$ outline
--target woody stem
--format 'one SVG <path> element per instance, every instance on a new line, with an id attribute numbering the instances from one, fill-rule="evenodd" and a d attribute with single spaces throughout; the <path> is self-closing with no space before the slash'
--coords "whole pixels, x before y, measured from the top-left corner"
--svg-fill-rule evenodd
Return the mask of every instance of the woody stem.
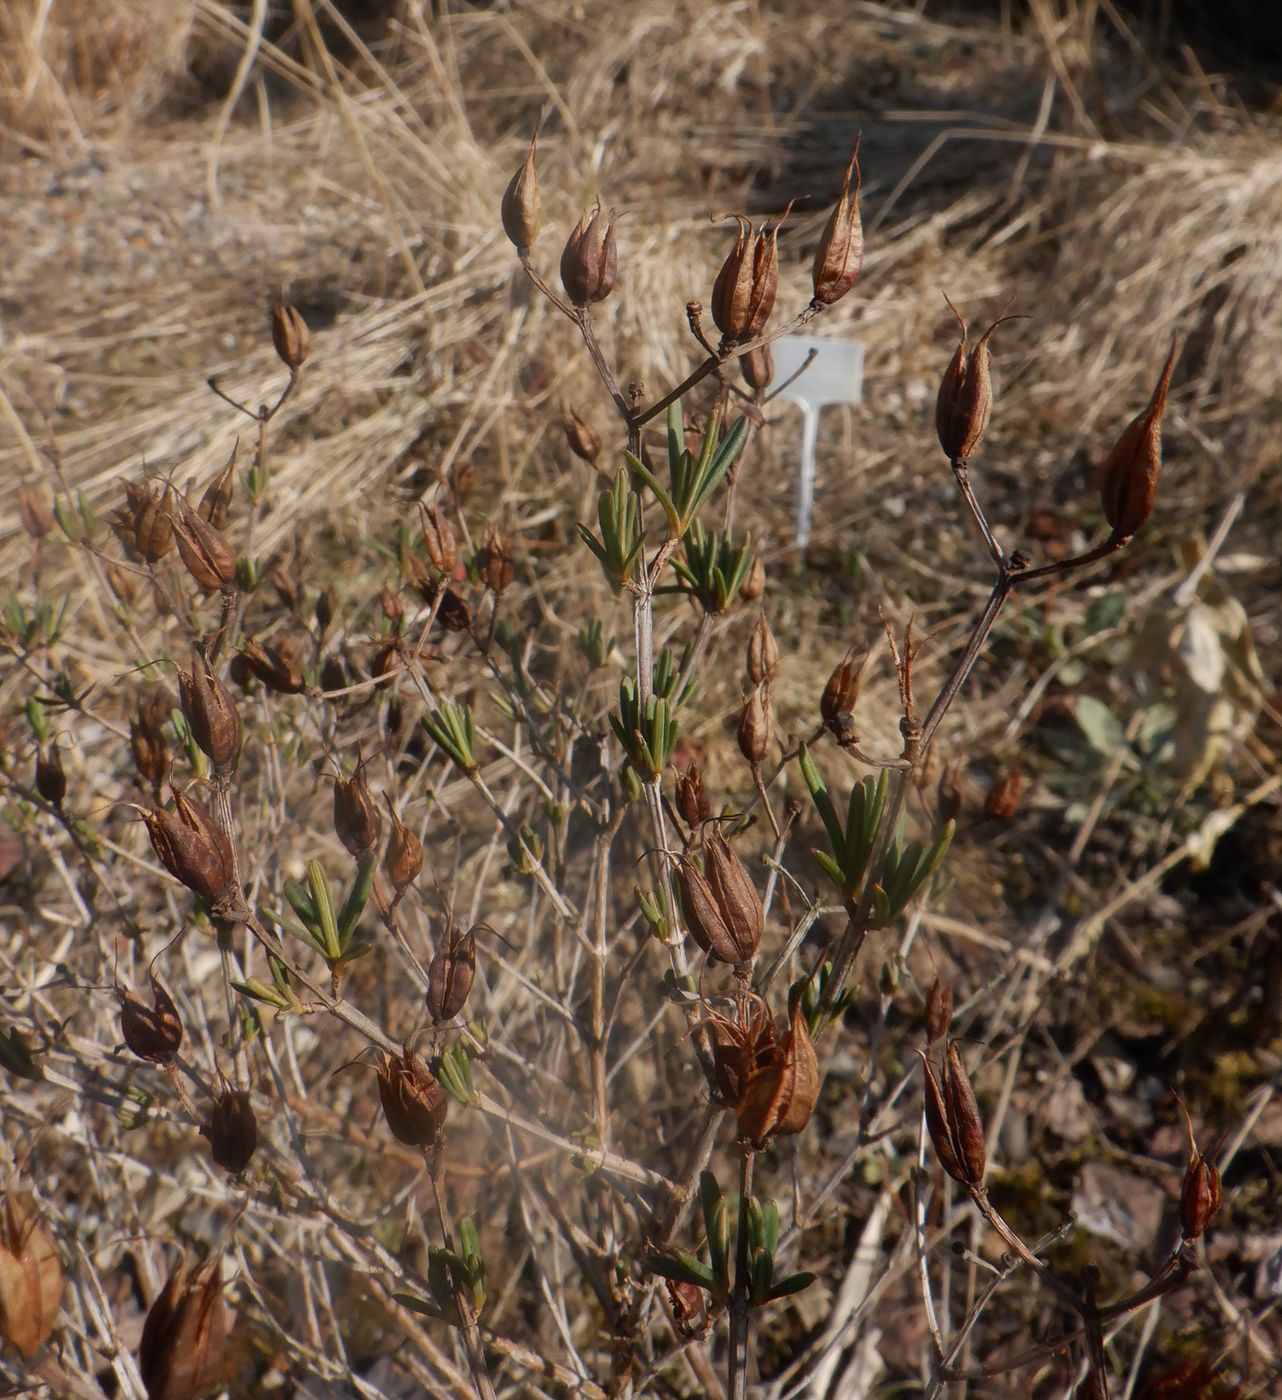
<path id="1" fill-rule="evenodd" d="M 744 1142 L 741 1146 L 736 1263 L 734 1285 L 729 1311 L 730 1339 L 728 1363 L 729 1400 L 745 1400 L 746 1395 L 750 1314 L 749 1240 L 748 1204 L 752 1190 L 755 1153 L 750 1143 Z"/>

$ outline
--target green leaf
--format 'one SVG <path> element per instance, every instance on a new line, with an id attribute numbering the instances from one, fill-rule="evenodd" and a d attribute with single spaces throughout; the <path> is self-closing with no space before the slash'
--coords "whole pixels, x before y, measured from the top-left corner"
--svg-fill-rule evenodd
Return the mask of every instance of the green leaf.
<path id="1" fill-rule="evenodd" d="M 670 1254 L 648 1254 L 642 1258 L 642 1265 L 647 1271 L 672 1280 L 715 1290 L 717 1282 L 710 1268 L 692 1255 L 676 1249 Z"/>
<path id="2" fill-rule="evenodd" d="M 1110 709 L 1098 699 L 1088 695 L 1078 695 L 1074 705 L 1074 719 L 1093 749 L 1105 756 L 1112 756 L 1127 745 L 1123 728 Z"/>
<path id="3" fill-rule="evenodd" d="M 771 1301 L 799 1293 L 811 1285 L 816 1280 L 816 1275 L 809 1271 L 798 1271 L 775 1281 L 770 1290 L 769 1297 Z"/>

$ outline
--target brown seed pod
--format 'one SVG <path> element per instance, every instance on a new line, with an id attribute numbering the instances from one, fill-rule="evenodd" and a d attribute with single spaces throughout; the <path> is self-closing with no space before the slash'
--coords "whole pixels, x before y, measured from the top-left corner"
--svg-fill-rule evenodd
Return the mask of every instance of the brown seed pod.
<path id="1" fill-rule="evenodd" d="M 138 1354 L 138 1367 L 150 1400 L 196 1400 L 213 1389 L 220 1368 L 226 1333 L 226 1316 L 222 1290 L 221 1257 L 216 1256 L 193 1271 L 185 1260 L 181 1261 L 146 1314 Z"/>
<path id="2" fill-rule="evenodd" d="M 694 829 L 711 817 L 711 804 L 704 788 L 701 769 L 693 760 L 686 769 L 677 772 L 675 789 L 677 810 L 688 827 Z"/>
<path id="3" fill-rule="evenodd" d="M 942 1167 L 955 1180 L 963 1184 L 967 1182 L 966 1171 L 958 1155 L 953 1141 L 945 1097 L 934 1069 L 923 1053 L 922 1060 L 925 1082 L 925 1113 L 927 1129 Z"/>
<path id="4" fill-rule="evenodd" d="M 571 303 L 581 307 L 604 300 L 613 289 L 617 276 L 617 245 L 615 235 L 615 216 L 612 210 L 602 231 L 601 227 L 601 211 L 599 200 L 591 209 L 583 214 L 568 238 L 561 258 L 560 269 L 562 282 Z"/>
<path id="5" fill-rule="evenodd" d="M 424 857 L 423 848 L 419 837 L 403 823 L 393 807 L 390 795 L 384 794 L 392 824 L 384 859 L 384 869 L 398 897 L 417 879 L 422 869 Z"/>
<path id="6" fill-rule="evenodd" d="M 861 176 L 858 164 L 858 140 L 844 176 L 838 200 L 830 214 L 817 246 L 812 268 L 813 301 L 822 305 L 832 305 L 846 295 L 861 273 L 864 255 L 864 242 L 858 199 Z M 852 173 L 855 179 L 853 192 L 851 188 Z"/>
<path id="7" fill-rule="evenodd" d="M 196 509 L 202 518 L 214 529 L 221 531 L 225 524 L 234 495 L 236 455 L 234 451 L 225 467 L 208 485 L 202 495 Z"/>
<path id="8" fill-rule="evenodd" d="M 125 1043 L 132 1053 L 144 1060 L 161 1065 L 172 1064 L 180 1050 L 183 1038 L 183 1029 L 174 1002 L 153 974 L 150 978 L 154 1006 L 150 1008 L 126 991 L 118 991 L 121 1008 L 121 1031 Z"/>
<path id="9" fill-rule="evenodd" d="M 503 593 L 513 581 L 515 569 L 514 560 L 510 549 L 501 535 L 496 531 L 491 531 L 477 557 L 477 566 L 481 580 L 488 589 L 496 595 Z"/>
<path id="10" fill-rule="evenodd" d="M 1027 781 L 1019 768 L 1014 768 L 994 781 L 986 794 L 983 806 L 983 815 L 986 820 L 1011 821 L 1019 810 Z"/>
<path id="11" fill-rule="evenodd" d="M 773 357 L 769 343 L 757 347 L 741 356 L 739 360 L 742 375 L 749 387 L 758 393 L 762 393 L 768 389 L 774 377 Z"/>
<path id="12" fill-rule="evenodd" d="M 735 1020 L 715 1012 L 708 1020 L 713 1052 L 714 1078 L 722 1101 L 728 1106 L 737 1108 L 746 1093 L 748 1084 L 753 1074 L 773 1063 L 778 1050 L 776 1029 L 763 1000 L 754 994 L 749 994 Z"/>
<path id="13" fill-rule="evenodd" d="M 728 343 L 754 340 L 762 334 L 773 308 L 778 286 L 778 263 L 777 236 L 782 220 L 767 233 L 764 227 L 754 237 L 750 221 L 744 215 L 734 214 L 739 226 L 735 244 L 726 258 L 715 281 L 711 299 L 711 312 L 715 323 Z"/>
<path id="14" fill-rule="evenodd" d="M 928 1039 L 931 1044 L 946 1036 L 952 1020 L 952 987 L 944 984 L 936 975 L 927 995 L 924 1012 L 924 1023 Z"/>
<path id="15" fill-rule="evenodd" d="M 233 589 L 235 585 L 235 557 L 220 530 L 211 524 L 180 495 L 175 495 L 176 505 L 171 508 L 170 521 L 180 557 L 193 581 L 206 594 Z"/>
<path id="16" fill-rule="evenodd" d="M 333 821 L 336 834 L 349 853 L 358 859 L 365 857 L 376 845 L 379 835 L 379 822 L 378 813 L 364 775 L 364 764 L 359 759 L 353 778 L 336 777 L 333 795 Z"/>
<path id="17" fill-rule="evenodd" d="M 773 727 L 773 712 L 769 681 L 763 679 L 752 691 L 745 702 L 741 714 L 737 735 L 740 750 L 746 762 L 758 768 L 768 755 Z"/>
<path id="18" fill-rule="evenodd" d="M 793 1007 L 789 1032 L 779 1044 L 771 1061 L 751 1074 L 736 1113 L 739 1137 L 759 1144 L 772 1137 L 795 1135 L 803 1130 L 810 1121 L 818 1096 L 820 1081 L 817 1058 L 799 997 Z"/>
<path id="19" fill-rule="evenodd" d="M 224 1083 L 221 1090 L 212 1103 L 206 1123 L 200 1127 L 201 1134 L 207 1139 L 214 1162 L 228 1173 L 237 1174 L 245 1170 L 253 1156 L 258 1144 L 258 1128 L 249 1093 Z"/>
<path id="20" fill-rule="evenodd" d="M 465 600 L 451 588 L 444 587 L 433 591 L 427 602 L 437 607 L 437 619 L 445 631 L 457 633 L 469 630 L 472 622 L 472 612 Z"/>
<path id="21" fill-rule="evenodd" d="M 568 444 L 575 455 L 591 465 L 596 465 L 603 446 L 601 436 L 578 412 L 575 408 L 570 407 L 562 420 L 562 424 Z"/>
<path id="22" fill-rule="evenodd" d="M 277 304 L 271 311 L 271 332 L 274 347 L 278 356 L 292 374 L 297 374 L 310 354 L 310 332 L 300 312 L 293 305 Z"/>
<path id="23" fill-rule="evenodd" d="M 1207 1156 L 1200 1152 L 1195 1141 L 1191 1120 L 1183 1104 L 1179 1101 L 1185 1119 L 1189 1143 L 1189 1158 L 1181 1188 L 1180 1213 L 1182 1239 L 1192 1241 L 1201 1236 L 1217 1214 L 1221 1198 L 1221 1178 L 1215 1159 L 1218 1154 L 1218 1147 Z"/>
<path id="24" fill-rule="evenodd" d="M 118 509 L 112 517 L 111 525 L 130 557 L 154 564 L 162 560 L 173 546 L 173 531 L 170 510 L 171 490 L 167 485 L 159 498 L 146 484 L 125 483 L 126 505 Z"/>
<path id="25" fill-rule="evenodd" d="M 238 708 L 230 691 L 200 651 L 193 651 L 191 672 L 179 668 L 178 675 L 180 705 L 197 744 L 219 769 L 230 771 L 236 767 L 242 744 L 242 726 Z"/>
<path id="26" fill-rule="evenodd" d="M 858 697 L 867 656 L 856 662 L 849 653 L 834 669 L 826 684 L 820 700 L 820 712 L 823 723 L 831 729 L 842 723 L 842 717 L 852 716 Z"/>
<path id="27" fill-rule="evenodd" d="M 217 906 L 234 891 L 235 863 L 230 841 L 202 804 L 171 784 L 171 792 L 176 809 L 173 814 L 160 807 L 143 808 L 140 813 L 158 859 L 172 875 L 212 906 Z"/>
<path id="28" fill-rule="evenodd" d="M 170 761 L 168 745 L 164 735 L 163 727 L 169 708 L 165 696 L 155 693 L 139 704 L 135 716 L 130 722 L 130 744 L 132 760 L 139 775 L 157 793 L 169 769 Z"/>
<path id="29" fill-rule="evenodd" d="M 23 486 L 19 491 L 18 502 L 19 518 L 23 528 L 32 539 L 38 541 L 51 533 L 55 523 L 52 511 L 45 493 Z"/>
<path id="30" fill-rule="evenodd" d="M 239 653 L 240 658 L 251 674 L 270 690 L 282 694 L 298 694 L 306 690 L 306 682 L 292 652 L 292 648 L 287 651 L 285 644 L 277 645 L 265 644 L 251 637 L 244 644 Z"/>
<path id="31" fill-rule="evenodd" d="M 429 986 L 426 998 L 427 1008 L 434 1025 L 440 1025 L 457 1017 L 465 1005 L 473 985 L 475 973 L 475 928 L 463 932 L 452 921 L 448 921 L 429 967 Z"/>
<path id="32" fill-rule="evenodd" d="M 1144 410 L 1126 427 L 1106 459 L 1100 474 L 1100 495 L 1103 511 L 1116 539 L 1129 538 L 1145 523 L 1153 509 L 1161 464 L 1161 424 L 1178 347 L 1174 340 L 1151 397 Z"/>
<path id="33" fill-rule="evenodd" d="M 747 672 L 755 686 L 772 680 L 779 666 L 780 651 L 763 611 L 757 618 L 750 636 L 747 651 Z"/>
<path id="34" fill-rule="evenodd" d="M 460 559 L 456 538 L 439 504 L 434 503 L 429 510 L 420 500 L 419 511 L 426 553 L 433 566 L 446 578 L 452 578 L 457 571 Z"/>
<path id="35" fill-rule="evenodd" d="M 41 743 L 38 747 L 35 774 L 35 786 L 39 795 L 56 808 L 61 808 L 67 792 L 67 782 L 57 743 Z"/>
<path id="36" fill-rule="evenodd" d="M 759 895 L 744 865 L 718 829 L 712 828 L 705 835 L 702 843 L 706 876 L 712 897 L 727 931 L 733 956 L 720 959 L 742 965 L 750 962 L 755 956 L 764 931 L 764 911 Z"/>
<path id="37" fill-rule="evenodd" d="M 541 225 L 541 202 L 535 167 L 536 150 L 539 128 L 536 124 L 524 162 L 511 178 L 501 201 L 501 219 L 505 234 L 523 256 L 535 242 Z"/>
<path id="38" fill-rule="evenodd" d="M 756 602 L 764 595 L 766 584 L 766 568 L 760 555 L 754 556 L 751 564 L 739 588 L 739 595 L 742 600 L 749 603 Z"/>
<path id="39" fill-rule="evenodd" d="M 39 1220 L 30 1197 L 10 1188 L 0 1208 L 0 1339 L 9 1341 L 29 1360 L 50 1337 L 56 1322 L 64 1286 L 63 1268 L 54 1242 Z"/>
<path id="40" fill-rule="evenodd" d="M 986 1165 L 986 1152 L 984 1128 L 973 1089 L 956 1041 L 949 1041 L 945 1055 L 943 1087 L 950 1133 L 956 1156 L 966 1174 L 964 1179 L 969 1185 L 977 1187 L 982 1184 Z"/>
<path id="41" fill-rule="evenodd" d="M 432 1147 L 439 1139 L 448 1111 L 448 1096 L 421 1060 L 406 1044 L 399 1057 L 384 1053 L 377 1075 L 380 1099 L 388 1126 L 394 1137 L 406 1145 L 423 1148 Z"/>
<path id="42" fill-rule="evenodd" d="M 963 462 L 972 458 L 987 427 L 992 407 L 991 356 L 988 347 L 989 338 L 1007 318 L 998 318 L 972 348 L 969 343 L 967 323 L 949 300 L 949 306 L 961 327 L 961 339 L 941 381 L 936 404 L 936 430 L 941 447 L 951 462 Z"/>

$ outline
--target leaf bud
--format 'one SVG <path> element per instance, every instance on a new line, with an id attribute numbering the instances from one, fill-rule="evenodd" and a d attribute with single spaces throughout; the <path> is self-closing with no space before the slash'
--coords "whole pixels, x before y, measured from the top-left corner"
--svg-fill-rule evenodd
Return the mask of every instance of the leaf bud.
<path id="1" fill-rule="evenodd" d="M 222 1287 L 220 1255 L 192 1271 L 184 1259 L 178 1265 L 147 1313 L 138 1350 L 138 1366 L 149 1400 L 190 1400 L 213 1389 L 220 1368 L 226 1333 L 226 1318 Z"/>
<path id="2" fill-rule="evenodd" d="M 310 350 L 310 333 L 304 318 L 295 306 L 284 304 L 276 304 L 271 311 L 271 329 L 273 344 L 278 356 L 293 375 L 297 374 L 308 357 Z"/>
<path id="3" fill-rule="evenodd" d="M 1144 410 L 1126 427 L 1107 457 L 1101 471 L 1100 497 L 1104 513 L 1115 539 L 1129 538 L 1146 522 L 1153 508 L 1161 465 L 1161 424 L 1178 347 L 1174 341 L 1151 397 Z"/>
<path id="4" fill-rule="evenodd" d="M 839 197 L 828 219 L 816 249 L 812 270 L 814 302 L 823 305 L 832 305 L 846 295 L 861 273 L 864 254 L 864 242 L 858 199 L 861 175 L 858 164 L 858 141 L 845 173 Z M 850 189 L 852 173 L 855 178 L 854 191 Z"/>
<path id="5" fill-rule="evenodd" d="M 509 181 L 501 202 L 501 221 L 506 235 L 521 254 L 525 254 L 537 238 L 541 223 L 541 202 L 535 166 L 536 146 L 539 130 L 536 124 L 525 160 Z"/>
<path id="6" fill-rule="evenodd" d="M 560 271 L 563 285 L 572 304 L 581 307 L 604 300 L 613 289 L 617 278 L 617 246 L 614 229 L 615 217 L 613 211 L 609 214 L 604 231 L 600 229 L 601 208 L 598 200 L 591 209 L 583 214 L 568 238 L 561 258 Z"/>

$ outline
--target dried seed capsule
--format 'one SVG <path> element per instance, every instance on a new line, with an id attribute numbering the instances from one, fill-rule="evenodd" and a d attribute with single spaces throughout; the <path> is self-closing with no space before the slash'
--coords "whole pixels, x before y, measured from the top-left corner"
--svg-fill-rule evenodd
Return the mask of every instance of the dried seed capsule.
<path id="1" fill-rule="evenodd" d="M 171 491 L 167 485 L 162 497 L 157 497 L 146 484 L 125 483 L 126 503 L 115 512 L 110 523 L 130 558 L 154 564 L 164 557 L 173 546 L 173 533 L 169 503 Z"/>
<path id="2" fill-rule="evenodd" d="M 536 146 L 539 131 L 536 125 L 524 163 L 513 175 L 504 193 L 501 205 L 501 219 L 505 234 L 523 256 L 536 240 L 541 224 L 541 202 L 535 167 Z"/>
<path id="3" fill-rule="evenodd" d="M 179 495 L 176 508 L 171 510 L 170 519 L 179 554 L 192 579 L 203 592 L 210 594 L 235 587 L 235 558 L 224 536 Z"/>
<path id="4" fill-rule="evenodd" d="M 143 808 L 140 813 L 157 857 L 172 875 L 212 906 L 217 906 L 234 891 L 235 861 L 230 841 L 209 813 L 198 801 L 171 785 L 176 811 L 171 813 L 160 807 Z"/>
<path id="5" fill-rule="evenodd" d="M 377 1076 L 380 1099 L 388 1126 L 394 1137 L 406 1145 L 423 1148 L 432 1147 L 439 1139 L 448 1111 L 448 1096 L 421 1060 L 407 1045 L 398 1058 L 385 1052 Z"/>
<path id="6" fill-rule="evenodd" d="M 771 1137 L 794 1135 L 802 1131 L 810 1121 L 817 1100 L 820 1084 L 818 1063 L 800 997 L 793 1006 L 790 1028 L 770 1062 L 750 1075 L 745 1093 L 737 1109 L 737 1125 L 740 1138 L 760 1143 Z"/>
<path id="7" fill-rule="evenodd" d="M 222 471 L 206 488 L 197 507 L 200 516 L 213 528 L 221 531 L 226 521 L 234 493 L 236 456 L 235 451 Z"/>
<path id="8" fill-rule="evenodd" d="M 746 967 L 755 956 L 764 930 L 764 913 L 760 898 L 744 866 L 719 831 L 714 829 L 705 834 L 702 844 L 704 871 L 700 872 L 688 858 L 678 864 L 678 880 L 692 935 L 698 945 L 715 960 Z"/>
<path id="9" fill-rule="evenodd" d="M 601 437 L 578 412 L 572 406 L 561 420 L 568 444 L 576 456 L 592 465 L 596 464 L 603 446 Z"/>
<path id="10" fill-rule="evenodd" d="M 768 755 L 773 726 L 772 707 L 769 682 L 764 680 L 755 686 L 743 706 L 737 736 L 740 750 L 746 761 L 754 767 L 759 767 Z"/>
<path id="11" fill-rule="evenodd" d="M 237 1174 L 245 1170 L 253 1156 L 258 1143 L 258 1126 L 248 1092 L 224 1084 L 222 1090 L 214 1100 L 207 1121 L 199 1130 L 209 1143 L 211 1155 L 216 1164 L 229 1173 Z"/>
<path id="12" fill-rule="evenodd" d="M 348 852 L 358 859 L 367 855 L 376 845 L 379 834 L 379 822 L 377 810 L 364 775 L 363 763 L 358 760 L 357 772 L 350 780 L 339 776 L 335 781 L 333 797 L 333 821 L 336 834 Z"/>
<path id="13" fill-rule="evenodd" d="M 453 578 L 460 562 L 457 543 L 453 532 L 439 504 L 435 504 L 429 509 L 420 502 L 419 509 L 427 556 L 435 568 L 446 578 Z"/>
<path id="14" fill-rule="evenodd" d="M 0 1208 L 0 1339 L 9 1341 L 29 1360 L 51 1336 L 56 1321 L 64 1286 L 63 1270 L 55 1244 L 36 1214 L 30 1197 L 9 1189 Z"/>
<path id="15" fill-rule="evenodd" d="M 843 716 L 848 717 L 852 715 L 858 698 L 866 657 L 856 663 L 849 653 L 834 669 L 829 678 L 820 699 L 821 718 L 826 726 L 833 728 L 841 724 Z"/>
<path id="16" fill-rule="evenodd" d="M 497 531 L 492 531 L 478 555 L 477 562 L 480 578 L 487 588 L 496 595 L 501 594 L 510 586 L 514 577 L 514 561 L 510 550 L 503 538 Z"/>
<path id="17" fill-rule="evenodd" d="M 143 705 L 139 707 L 137 718 L 130 721 L 130 745 L 133 762 L 140 777 L 152 787 L 157 792 L 169 769 L 169 750 L 162 731 L 158 725 L 153 725 L 147 711 L 147 706 Z"/>
<path id="18" fill-rule="evenodd" d="M 25 486 L 20 488 L 18 502 L 19 518 L 23 528 L 33 540 L 39 540 L 47 536 L 54 529 L 54 520 L 52 510 L 44 493 L 35 491 Z"/>
<path id="19" fill-rule="evenodd" d="M 676 877 L 682 907 L 690 933 L 701 950 L 714 960 L 736 964 L 740 961 L 738 951 L 712 893 L 711 887 L 704 875 L 690 859 L 683 859 L 677 864 Z"/>
<path id="20" fill-rule="evenodd" d="M 676 780 L 676 803 L 678 811 L 688 827 L 694 829 L 711 817 L 711 805 L 703 786 L 702 771 L 697 764 L 692 761 L 685 770 L 678 772 Z"/>
<path id="21" fill-rule="evenodd" d="M 384 793 L 391 821 L 391 830 L 384 860 L 384 869 L 398 897 L 418 878 L 423 866 L 423 848 L 419 837 L 402 822 L 393 807 L 390 796 Z"/>
<path id="22" fill-rule="evenodd" d="M 229 690 L 200 652 L 194 650 L 191 671 L 178 669 L 179 695 L 182 710 L 197 744 L 217 767 L 230 771 L 236 766 L 242 743 L 242 727 L 237 705 Z"/>
<path id="23" fill-rule="evenodd" d="M 949 1041 L 944 1066 L 944 1093 L 951 1137 L 957 1158 L 966 1174 L 964 1179 L 968 1185 L 977 1187 L 982 1184 L 986 1163 L 985 1135 L 976 1099 L 956 1041 Z"/>
<path id="24" fill-rule="evenodd" d="M 780 652 L 763 611 L 754 625 L 749 641 L 747 652 L 747 673 L 755 685 L 772 680 L 780 662 Z"/>
<path id="25" fill-rule="evenodd" d="M 762 393 L 769 388 L 774 376 L 773 358 L 770 346 L 767 344 L 759 346 L 740 357 L 740 366 L 744 379 L 750 388 L 758 393 Z"/>
<path id="26" fill-rule="evenodd" d="M 751 564 L 740 586 L 739 595 L 742 600 L 749 603 L 757 601 L 764 595 L 766 582 L 766 570 L 763 561 L 759 555 L 754 557 Z"/>
<path id="27" fill-rule="evenodd" d="M 297 308 L 291 305 L 279 304 L 273 307 L 271 315 L 271 329 L 273 344 L 278 356 L 292 374 L 297 374 L 308 357 L 310 349 L 310 334 L 305 321 Z"/>
<path id="28" fill-rule="evenodd" d="M 983 806 L 983 817 L 988 820 L 1011 821 L 1019 810 L 1027 781 L 1019 768 L 1013 768 L 994 782 L 986 794 Z"/>
<path id="29" fill-rule="evenodd" d="M 182 1260 L 146 1314 L 138 1354 L 138 1367 L 150 1400 L 193 1400 L 213 1389 L 221 1363 L 226 1333 L 226 1318 L 222 1290 L 221 1257 L 216 1257 L 193 1271 Z"/>
<path id="30" fill-rule="evenodd" d="M 938 439 L 945 454 L 951 462 L 964 462 L 973 456 L 987 427 L 992 407 L 991 360 L 988 344 L 990 337 L 1006 318 L 998 318 L 972 348 L 969 344 L 967 323 L 949 300 L 948 305 L 961 325 L 961 339 L 941 381 L 936 404 L 936 427 Z"/>
<path id="31" fill-rule="evenodd" d="M 863 234 L 858 199 L 861 176 L 858 164 L 858 141 L 845 173 L 839 197 L 828 219 L 816 249 L 812 270 L 814 303 L 830 306 L 845 296 L 861 273 L 864 254 Z M 855 178 L 854 191 L 850 189 L 852 173 Z"/>
<path id="32" fill-rule="evenodd" d="M 154 976 L 150 977 L 154 1007 L 150 1008 L 127 992 L 118 992 L 121 1008 L 121 1030 L 126 1046 L 139 1058 L 161 1065 L 172 1064 L 180 1049 L 183 1038 L 183 1028 L 172 999 Z"/>
<path id="33" fill-rule="evenodd" d="M 56 742 L 42 744 L 38 747 L 35 775 L 35 784 L 37 792 L 55 808 L 60 808 L 65 798 L 67 787 L 67 781 Z"/>
<path id="34" fill-rule="evenodd" d="M 244 664 L 252 674 L 270 690 L 283 694 L 296 694 L 306 690 L 306 683 L 300 669 L 291 654 L 287 653 L 284 646 L 266 645 L 252 638 L 245 642 L 239 653 Z"/>
<path id="35" fill-rule="evenodd" d="M 754 238 L 750 221 L 745 216 L 735 214 L 739 229 L 734 246 L 728 255 L 715 281 L 711 299 L 711 312 L 715 323 L 728 343 L 753 340 L 762 334 L 774 305 L 778 282 L 777 224 L 768 234 L 763 227 Z"/>
<path id="36" fill-rule="evenodd" d="M 776 1029 L 764 1002 L 756 994 L 748 993 L 734 1020 L 714 1012 L 709 1018 L 709 1029 L 712 1037 L 714 1072 L 718 1092 L 726 1105 L 737 1108 L 744 1098 L 749 1080 L 756 1071 L 773 1064 L 778 1052 Z"/>
<path id="37" fill-rule="evenodd" d="M 1194 1138 L 1191 1120 L 1181 1101 L 1180 1106 L 1184 1113 L 1189 1142 L 1189 1159 L 1182 1185 L 1180 1204 L 1181 1231 L 1184 1241 L 1194 1240 L 1202 1235 L 1217 1213 L 1221 1198 L 1221 1181 L 1219 1171 L 1214 1159 L 1219 1149 L 1214 1149 L 1208 1158 L 1199 1151 Z"/>
<path id="38" fill-rule="evenodd" d="M 941 983 L 937 975 L 929 990 L 925 1003 L 924 1022 L 928 1040 L 932 1044 L 946 1035 L 951 1024 L 952 1012 L 952 988 Z"/>
<path id="39" fill-rule="evenodd" d="M 1125 428 L 1102 467 L 1100 492 L 1103 511 L 1116 539 L 1130 538 L 1145 522 L 1153 509 L 1161 463 L 1161 424 L 1178 347 L 1174 341 L 1147 407 Z"/>
<path id="40" fill-rule="evenodd" d="M 613 289 L 617 276 L 617 246 L 614 229 L 616 216 L 611 210 L 603 232 L 600 226 L 601 208 L 598 200 L 591 210 L 584 213 L 567 240 L 560 264 L 561 279 L 570 300 L 574 305 L 582 307 L 604 300 Z"/>
<path id="41" fill-rule="evenodd" d="M 473 985 L 475 972 L 475 928 L 464 932 L 451 922 L 447 923 L 429 968 L 429 987 L 426 997 L 427 1008 L 435 1026 L 454 1019 L 463 1010 Z"/>
<path id="42" fill-rule="evenodd" d="M 925 1090 L 924 1103 L 927 1128 L 941 1165 L 950 1177 L 966 1185 L 967 1179 L 966 1172 L 957 1154 L 951 1133 L 948 1110 L 943 1093 L 934 1069 L 926 1056 L 921 1055 L 925 1079 Z"/>

